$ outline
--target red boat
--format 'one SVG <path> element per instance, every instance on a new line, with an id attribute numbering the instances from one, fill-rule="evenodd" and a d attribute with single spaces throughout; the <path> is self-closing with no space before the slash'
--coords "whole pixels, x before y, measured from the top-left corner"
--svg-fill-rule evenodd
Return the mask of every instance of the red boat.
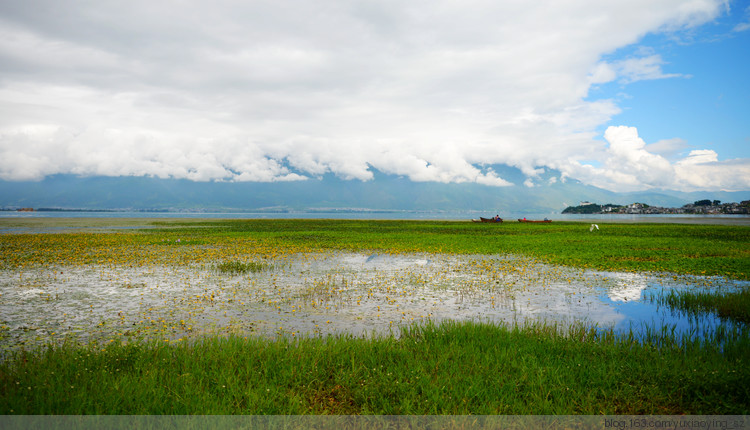
<path id="1" fill-rule="evenodd" d="M 524 218 L 525 219 L 518 219 L 518 222 L 533 223 L 549 223 L 553 221 L 547 219 L 541 220 L 528 220 Z"/>

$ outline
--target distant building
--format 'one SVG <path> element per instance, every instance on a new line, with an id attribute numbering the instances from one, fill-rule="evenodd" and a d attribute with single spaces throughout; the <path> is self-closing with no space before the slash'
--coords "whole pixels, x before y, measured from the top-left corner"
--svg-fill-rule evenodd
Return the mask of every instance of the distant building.
<path id="1" fill-rule="evenodd" d="M 581 214 L 602 214 L 606 213 L 615 214 L 693 214 L 703 215 L 724 214 L 740 214 L 745 215 L 750 214 L 750 201 L 744 201 L 740 203 L 729 203 L 713 204 L 715 201 L 708 205 L 697 205 L 693 203 L 686 204 L 680 208 L 668 208 L 653 206 L 638 202 L 623 206 L 610 204 L 603 205 L 582 201 L 579 206 L 566 208 L 562 213 Z"/>

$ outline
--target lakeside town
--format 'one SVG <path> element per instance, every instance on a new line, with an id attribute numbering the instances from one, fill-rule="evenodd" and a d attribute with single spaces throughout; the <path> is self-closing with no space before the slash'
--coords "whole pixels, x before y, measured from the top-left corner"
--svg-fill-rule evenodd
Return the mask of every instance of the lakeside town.
<path id="1" fill-rule="evenodd" d="M 643 203 L 634 203 L 627 205 L 621 205 L 609 204 L 601 205 L 589 202 L 582 202 L 577 206 L 571 206 L 562 211 L 563 214 L 688 214 L 705 215 L 734 214 L 743 215 L 750 214 L 750 200 L 740 202 L 724 203 L 717 200 L 700 200 L 683 206 L 678 208 L 668 208 L 653 206 Z"/>

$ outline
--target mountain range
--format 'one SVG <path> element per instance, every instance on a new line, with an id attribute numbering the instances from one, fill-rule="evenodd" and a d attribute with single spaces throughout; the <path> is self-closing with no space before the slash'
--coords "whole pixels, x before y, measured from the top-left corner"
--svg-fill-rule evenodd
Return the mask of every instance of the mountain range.
<path id="1" fill-rule="evenodd" d="M 617 193 L 569 179 L 561 182 L 559 172 L 548 170 L 534 181 L 538 184 L 531 187 L 522 184 L 527 179 L 520 170 L 506 166 L 492 166 L 498 174 L 515 185 L 504 187 L 487 186 L 474 183 L 459 183 L 415 182 L 403 177 L 373 171 L 375 178 L 369 181 L 344 180 L 330 174 L 304 181 L 284 182 L 196 182 L 184 179 L 165 179 L 143 176 L 114 177 L 96 176 L 54 175 L 37 182 L 0 181 L 0 208 L 11 209 L 23 207 L 100 210 L 265 211 L 343 210 L 348 209 L 422 211 L 485 211 L 493 213 L 511 212 L 520 209 L 535 213 L 559 213 L 567 207 L 585 201 L 600 203 L 627 204 L 638 202 L 664 207 L 677 207 L 703 199 L 727 202 L 750 200 L 750 191 L 734 192 L 684 192 L 668 190 L 653 190 L 629 193 Z"/>

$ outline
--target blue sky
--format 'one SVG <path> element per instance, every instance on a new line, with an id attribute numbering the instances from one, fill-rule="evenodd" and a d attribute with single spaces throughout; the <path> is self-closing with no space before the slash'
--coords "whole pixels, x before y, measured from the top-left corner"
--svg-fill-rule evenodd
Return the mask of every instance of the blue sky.
<path id="1" fill-rule="evenodd" d="M 663 61 L 662 74 L 678 76 L 624 84 L 613 82 L 591 90 L 590 98 L 615 98 L 623 112 L 613 116 L 608 125 L 631 125 L 637 127 L 639 136 L 649 143 L 681 138 L 683 144 L 678 155 L 685 156 L 692 149 L 714 149 L 722 160 L 750 158 L 750 54 L 749 3 L 732 2 L 728 13 L 722 14 L 713 21 L 682 34 L 661 33 L 648 35 L 636 44 L 619 49 L 615 53 L 605 56 L 613 61 L 628 58 L 643 50 L 658 53 Z"/>
<path id="2" fill-rule="evenodd" d="M 148 176 L 199 181 L 266 182 L 314 180 L 332 174 L 349 181 L 375 181 L 374 170 L 420 182 L 473 183 L 502 187 L 515 183 L 494 166 L 505 165 L 521 169 L 527 187 L 572 179 L 617 192 L 657 189 L 750 191 L 749 106 L 750 11 L 747 2 L 716 0 L 545 0 L 417 0 L 407 1 L 327 0 L 187 1 L 179 3 L 134 0 L 127 2 L 37 0 L 33 2 L 0 2 L 0 181 L 35 181 L 56 173 L 89 176 Z"/>

